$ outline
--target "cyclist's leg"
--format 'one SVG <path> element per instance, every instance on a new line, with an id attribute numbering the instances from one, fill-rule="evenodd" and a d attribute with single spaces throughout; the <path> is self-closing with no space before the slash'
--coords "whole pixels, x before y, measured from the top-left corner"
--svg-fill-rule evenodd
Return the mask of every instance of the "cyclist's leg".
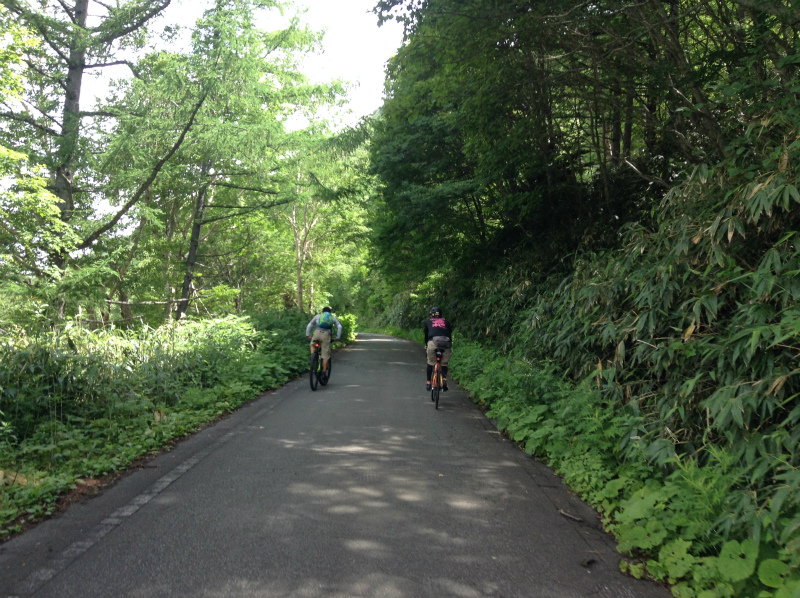
<path id="1" fill-rule="evenodd" d="M 430 390 L 433 370 L 436 358 L 435 353 L 435 346 L 433 342 L 429 340 L 426 349 L 427 362 L 426 379 L 426 390 Z"/>
<path id="2" fill-rule="evenodd" d="M 321 351 L 323 366 L 323 372 L 327 371 L 328 365 L 329 360 L 331 356 L 331 334 L 328 332 L 319 331 L 320 339 Z"/>
<path id="3" fill-rule="evenodd" d="M 448 348 L 443 350 L 443 354 L 441 364 L 442 375 L 443 381 L 443 390 L 448 390 L 447 379 L 448 369 L 448 365 L 452 352 L 452 348 Z"/>

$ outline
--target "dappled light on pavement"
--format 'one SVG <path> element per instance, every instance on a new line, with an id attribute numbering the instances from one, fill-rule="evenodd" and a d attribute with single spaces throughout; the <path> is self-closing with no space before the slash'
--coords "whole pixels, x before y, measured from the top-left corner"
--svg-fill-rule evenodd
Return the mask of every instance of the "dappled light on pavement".
<path id="1" fill-rule="evenodd" d="M 386 337 L 369 337 L 335 354 L 330 384 L 312 393 L 305 379 L 295 382 L 220 423 L 227 431 L 223 436 L 209 428 L 207 446 L 201 458 L 187 448 L 189 466 L 171 466 L 180 472 L 126 521 L 97 535 L 96 545 L 74 560 L 55 549 L 62 570 L 49 581 L 36 581 L 37 570 L 27 575 L 38 598 L 107 598 L 112 587 L 114 597 L 159 598 L 486 598 L 667 598 L 669 593 L 657 586 L 621 576 L 613 543 L 592 521 L 593 513 L 562 487 L 557 477 L 504 439 L 454 383 L 436 411 L 423 389 L 424 361 L 419 345 Z M 167 454 L 154 461 L 156 465 L 182 453 L 180 444 L 173 455 Z M 559 511 L 577 515 L 566 519 Z"/>

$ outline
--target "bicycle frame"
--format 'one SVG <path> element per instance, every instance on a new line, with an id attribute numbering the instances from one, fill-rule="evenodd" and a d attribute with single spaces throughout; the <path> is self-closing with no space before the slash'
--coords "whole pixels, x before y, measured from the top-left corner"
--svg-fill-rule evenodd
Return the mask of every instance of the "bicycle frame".
<path id="1" fill-rule="evenodd" d="M 443 354 L 443 350 L 438 348 L 435 350 L 436 362 L 434 366 L 433 374 L 431 382 L 432 383 L 431 398 L 435 403 L 435 407 L 438 411 L 439 398 L 443 385 L 443 379 L 441 371 L 441 362 Z"/>

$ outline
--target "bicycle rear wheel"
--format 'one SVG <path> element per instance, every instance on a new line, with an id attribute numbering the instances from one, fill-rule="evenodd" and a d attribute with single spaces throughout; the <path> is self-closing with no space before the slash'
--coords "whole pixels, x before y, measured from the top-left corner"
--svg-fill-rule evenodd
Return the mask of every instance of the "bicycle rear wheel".
<path id="1" fill-rule="evenodd" d="M 310 361 L 310 367 L 309 371 L 310 379 L 310 384 L 312 391 L 316 391 L 319 380 L 319 370 L 321 366 L 318 351 L 311 356 Z"/>

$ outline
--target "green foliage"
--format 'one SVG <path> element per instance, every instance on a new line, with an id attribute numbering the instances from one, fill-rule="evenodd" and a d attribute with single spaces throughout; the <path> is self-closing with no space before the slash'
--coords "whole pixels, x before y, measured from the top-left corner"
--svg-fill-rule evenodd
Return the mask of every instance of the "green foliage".
<path id="1" fill-rule="evenodd" d="M 0 535 L 13 532 L 19 516 L 34 519 L 51 512 L 57 496 L 70 488 L 78 478 L 96 476 L 123 469 L 137 457 L 155 451 L 174 438 L 185 435 L 256 396 L 261 391 L 277 387 L 307 369 L 307 344 L 304 337 L 305 317 L 298 313 L 268 312 L 252 317 L 230 317 L 213 320 L 186 320 L 156 329 L 93 331 L 73 324 L 61 331 L 30 336 L 22 331 L 3 335 L 0 356 L 0 471 L 21 474 L 26 483 L 0 482 Z"/>
<path id="2" fill-rule="evenodd" d="M 342 332 L 341 339 L 345 342 L 352 342 L 356 340 L 356 328 L 357 316 L 353 314 L 344 314 L 336 316 L 342 325 Z"/>
<path id="3" fill-rule="evenodd" d="M 626 572 L 639 577 L 645 574 L 674 585 L 675 596 L 771 596 L 770 591 L 780 589 L 774 596 L 781 596 L 795 588 L 796 558 L 784 538 L 792 538 L 798 526 L 788 517 L 798 506 L 786 510 L 778 534 L 752 533 L 762 529 L 754 518 L 739 521 L 730 506 L 742 497 L 742 488 L 752 484 L 734 453 L 711 445 L 698 455 L 676 458 L 658 467 L 643 443 L 629 445 L 629 438 L 641 424 L 642 415 L 630 405 L 606 401 L 603 394 L 604 373 L 595 373 L 577 384 L 564 378 L 552 362 L 526 359 L 520 350 L 507 354 L 458 338 L 451 363 L 453 376 L 469 391 L 474 400 L 488 408 L 487 416 L 497 421 L 497 426 L 529 453 L 545 460 L 561 475 L 566 483 L 600 511 L 607 527 L 618 537 L 620 550 L 639 559 L 621 565 Z M 778 505 L 772 500 L 772 514 Z"/>
<path id="4" fill-rule="evenodd" d="M 362 331 L 380 334 L 384 334 L 414 341 L 422 344 L 424 337 L 421 329 L 407 330 L 391 326 L 384 327 L 371 327 Z"/>
<path id="5" fill-rule="evenodd" d="M 363 264 L 363 220 L 357 213 L 365 188 L 363 139 L 344 149 L 316 113 L 342 100 L 342 83 L 312 84 L 299 70 L 299 57 L 318 48 L 321 37 L 296 18 L 281 20 L 286 26 L 273 32 L 259 28 L 273 14 L 292 8 L 281 0 L 241 0 L 212 3 L 191 29 L 191 47 L 181 50 L 168 42 L 175 31 L 165 30 L 160 44 L 156 19 L 170 1 L 124 0 L 113 6 L 97 5 L 96 26 L 63 4 L 11 2 L 0 8 L 0 101 L 4 105 L 0 135 L 0 174 L 7 183 L 0 192 L 0 316 L 30 327 L 42 310 L 52 326 L 69 317 L 92 326 L 158 326 L 178 311 L 209 317 L 284 307 L 297 282 L 315 297 L 338 297 L 352 264 Z M 325 209 L 321 236 L 307 240 L 308 265 L 305 282 L 294 280 L 293 236 L 280 210 L 299 196 L 312 198 Z M 115 80 L 93 110 L 64 98 L 77 97 L 84 74 L 124 63 L 133 75 Z M 301 114 L 310 124 L 305 130 L 291 130 L 286 124 Z"/>
<path id="6" fill-rule="evenodd" d="M 75 246 L 76 237 L 61 220 L 57 198 L 46 189 L 46 172 L 34 165 L 30 165 L 25 155 L 0 146 L 0 177 L 4 182 L 0 192 L 0 271 L 6 279 L 17 276 L 21 267 L 42 276 L 53 276 L 53 272 L 42 261 L 42 255 L 60 251 L 68 251 Z"/>

